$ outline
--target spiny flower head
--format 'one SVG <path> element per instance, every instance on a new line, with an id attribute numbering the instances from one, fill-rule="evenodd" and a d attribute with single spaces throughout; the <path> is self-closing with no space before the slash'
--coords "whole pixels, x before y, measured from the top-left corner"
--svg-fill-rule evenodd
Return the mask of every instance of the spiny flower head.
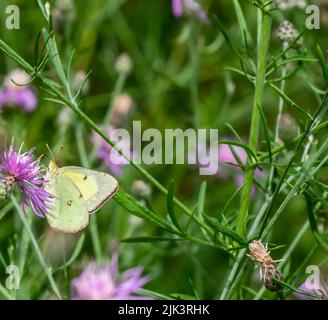
<path id="1" fill-rule="evenodd" d="M 285 20 L 280 25 L 277 31 L 277 35 L 278 37 L 281 42 L 285 42 L 289 44 L 296 40 L 298 38 L 298 39 L 294 45 L 295 50 L 296 49 L 300 48 L 303 44 L 303 39 L 301 36 L 299 39 L 299 33 L 293 24 L 289 21 Z"/>
<path id="2" fill-rule="evenodd" d="M 0 164 L 0 177 L 2 192 L 2 199 L 10 196 L 12 189 L 16 184 L 22 194 L 23 206 L 24 212 L 26 205 L 29 205 L 35 214 L 42 217 L 47 213 L 51 200 L 54 197 L 42 188 L 45 182 L 40 170 L 40 159 L 33 161 L 33 157 L 34 149 L 32 149 L 28 152 L 24 153 L 21 152 L 22 144 L 18 152 L 15 150 L 12 143 L 9 148 L 3 152 L 2 158 Z"/>
<path id="3" fill-rule="evenodd" d="M 272 258 L 268 250 L 267 245 L 265 245 L 259 240 L 253 240 L 249 245 L 249 252 L 250 252 L 248 256 L 256 263 L 260 266 L 260 274 L 261 280 L 263 284 L 268 290 L 273 291 L 279 291 L 282 289 L 280 285 L 274 279 L 282 280 L 283 278 L 281 273 L 279 269 L 277 268 L 276 263 Z"/>
<path id="4" fill-rule="evenodd" d="M 209 23 L 209 20 L 207 15 L 200 5 L 196 0 L 172 0 L 172 11 L 175 17 L 179 18 L 185 14 L 189 15 L 193 15 L 195 16 L 201 21 L 205 23 Z"/>
<path id="5" fill-rule="evenodd" d="M 71 286 L 71 295 L 73 300 L 135 300 L 146 299 L 148 298 L 136 295 L 141 288 L 150 280 L 146 277 L 142 277 L 142 267 L 133 268 L 120 275 L 118 269 L 118 258 L 115 254 L 110 263 L 98 264 L 95 262 L 90 262 L 79 277 L 73 280 Z"/>

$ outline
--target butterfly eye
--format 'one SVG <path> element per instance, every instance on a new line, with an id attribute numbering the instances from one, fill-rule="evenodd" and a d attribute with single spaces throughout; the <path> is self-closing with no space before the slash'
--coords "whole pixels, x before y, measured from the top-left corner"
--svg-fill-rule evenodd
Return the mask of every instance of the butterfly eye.
<path id="1" fill-rule="evenodd" d="M 68 200 L 67 203 L 68 206 L 71 206 L 72 204 L 72 200 Z"/>

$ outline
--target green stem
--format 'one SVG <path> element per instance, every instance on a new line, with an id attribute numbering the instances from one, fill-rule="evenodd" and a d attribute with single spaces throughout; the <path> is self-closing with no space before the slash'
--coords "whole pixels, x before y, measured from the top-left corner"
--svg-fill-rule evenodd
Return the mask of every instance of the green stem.
<path id="1" fill-rule="evenodd" d="M 280 95 L 279 97 L 278 110 L 276 123 L 275 134 L 275 143 L 277 143 L 279 139 L 279 137 L 280 123 L 283 111 L 284 101 L 282 97 Z M 280 89 L 283 93 L 285 90 L 286 82 L 286 78 L 281 81 Z M 287 65 L 283 65 L 285 66 L 283 67 L 281 77 L 284 78 L 286 74 L 286 71 Z M 284 50 L 288 47 L 288 43 L 284 41 L 283 46 L 283 50 Z"/>
<path id="2" fill-rule="evenodd" d="M 275 134 L 274 139 L 274 143 L 277 144 L 279 143 L 279 138 L 280 124 L 283 111 L 284 102 L 283 98 L 279 95 L 278 109 L 276 121 Z M 273 165 L 270 169 L 270 171 L 268 179 L 268 190 L 267 194 L 270 195 L 272 194 L 273 183 L 274 177 L 275 168 Z M 286 81 L 286 79 L 281 80 L 280 89 L 283 93 L 285 91 Z M 284 78 L 286 74 L 286 65 L 282 68 L 282 72 L 281 77 Z M 283 45 L 283 51 L 288 45 L 288 43 L 284 42 Z"/>
<path id="3" fill-rule="evenodd" d="M 28 256 L 28 252 L 30 241 L 29 235 L 27 230 L 25 229 L 24 229 L 21 237 L 19 251 L 19 263 L 18 263 L 21 276 L 24 272 L 24 269 L 26 264 L 26 260 Z M 27 219 L 27 223 L 28 223 L 30 227 L 32 224 L 32 216 L 30 215 Z"/>
<path id="4" fill-rule="evenodd" d="M 260 34 L 258 53 L 258 61 L 254 100 L 251 123 L 251 129 L 249 139 L 249 146 L 255 153 L 257 148 L 260 124 L 260 113 L 259 109 L 261 106 L 264 89 L 267 60 L 269 45 L 271 30 L 271 25 L 272 19 L 270 15 L 261 11 L 260 14 L 262 18 L 259 30 Z M 243 189 L 240 210 L 237 225 L 237 232 L 243 236 L 245 235 L 245 224 L 247 217 L 250 204 L 250 197 L 253 184 L 255 168 L 248 166 L 252 163 L 248 160 L 245 176 L 245 183 Z"/>
<path id="5" fill-rule="evenodd" d="M 27 221 L 23 212 L 15 197 L 12 194 L 11 199 L 25 228 L 26 229 L 31 241 L 37 256 L 39 260 L 40 264 L 44 270 L 45 273 L 54 292 L 60 300 L 61 299 L 62 299 L 61 295 L 54 279 L 50 271 L 49 267 L 46 263 L 44 259 L 36 239 L 35 238 L 28 222 Z"/>

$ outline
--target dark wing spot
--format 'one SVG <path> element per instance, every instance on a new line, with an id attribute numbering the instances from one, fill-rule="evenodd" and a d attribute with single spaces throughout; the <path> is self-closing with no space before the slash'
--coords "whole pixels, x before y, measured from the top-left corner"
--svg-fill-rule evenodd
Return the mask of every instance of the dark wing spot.
<path id="1" fill-rule="evenodd" d="M 79 198 L 82 199 L 83 197 L 82 193 L 80 193 Z"/>
<path id="2" fill-rule="evenodd" d="M 74 200 L 68 200 L 67 203 L 68 206 L 71 206 L 73 201 Z"/>
<path id="3" fill-rule="evenodd" d="M 86 174 L 84 177 L 84 180 L 87 180 L 88 176 Z"/>

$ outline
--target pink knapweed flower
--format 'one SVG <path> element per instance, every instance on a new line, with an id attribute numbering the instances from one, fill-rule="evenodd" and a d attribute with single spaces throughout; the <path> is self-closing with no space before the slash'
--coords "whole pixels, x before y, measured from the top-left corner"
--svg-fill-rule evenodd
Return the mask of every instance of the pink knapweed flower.
<path id="1" fill-rule="evenodd" d="M 31 149 L 29 152 L 21 153 L 22 145 L 18 151 L 18 152 L 14 150 L 13 143 L 3 154 L 0 161 L 0 171 L 1 195 L 3 199 L 9 196 L 14 186 L 17 185 L 22 195 L 22 202 L 24 213 L 26 205 L 29 205 L 35 214 L 43 218 L 46 213 L 53 198 L 53 196 L 43 189 L 45 181 L 40 171 L 40 158 L 36 160 L 33 160 L 34 149 Z"/>
<path id="2" fill-rule="evenodd" d="M 118 259 L 117 255 L 114 255 L 110 263 L 102 264 L 98 264 L 95 262 L 90 262 L 86 267 L 80 276 L 74 279 L 71 284 L 71 298 L 75 300 L 141 300 L 148 299 L 150 298 L 139 296 L 137 295 L 138 291 L 149 281 L 148 277 L 142 277 L 142 267 L 137 267 L 129 270 L 119 275 L 118 266 Z"/>
<path id="3" fill-rule="evenodd" d="M 204 166 L 200 160 L 198 166 L 209 170 L 209 172 L 215 172 L 215 169 L 218 168 L 216 176 L 223 180 L 229 179 L 233 179 L 237 187 L 241 187 L 244 182 L 244 175 L 241 166 L 246 165 L 247 160 L 248 156 L 245 150 L 241 147 L 233 145 L 225 144 L 219 144 L 218 152 L 215 156 L 215 160 L 218 162 L 214 166 L 214 159 L 211 159 L 210 163 Z M 208 146 L 205 141 L 198 144 L 197 151 L 198 157 L 202 157 L 203 154 L 205 154 Z M 254 175 L 258 178 L 263 177 L 263 173 L 257 168 Z M 255 188 L 253 188 L 252 194 L 255 195 Z"/>
<path id="4" fill-rule="evenodd" d="M 24 71 L 20 69 L 15 69 L 8 74 L 5 78 L 3 87 L 0 91 L 0 108 L 6 106 L 18 106 L 23 110 L 29 112 L 33 111 L 37 106 L 38 102 L 37 97 L 35 91 L 31 88 L 22 85 L 27 85 L 31 80 L 30 76 Z"/>
<path id="5" fill-rule="evenodd" d="M 208 23 L 209 21 L 208 17 L 206 13 L 202 8 L 199 3 L 195 0 L 172 0 L 172 11 L 175 17 L 179 18 L 185 14 L 189 15 L 193 15 L 195 16 L 201 21 L 205 23 Z"/>
<path id="6" fill-rule="evenodd" d="M 317 288 L 312 284 L 307 284 L 305 281 L 298 289 L 308 293 L 314 294 L 314 295 L 318 296 L 318 299 L 322 299 L 327 300 L 328 298 L 328 285 L 326 281 L 322 281 L 322 282 L 318 284 Z M 293 292 L 293 295 L 297 298 L 301 300 L 313 300 L 316 298 L 300 294 L 302 293 Z"/>

